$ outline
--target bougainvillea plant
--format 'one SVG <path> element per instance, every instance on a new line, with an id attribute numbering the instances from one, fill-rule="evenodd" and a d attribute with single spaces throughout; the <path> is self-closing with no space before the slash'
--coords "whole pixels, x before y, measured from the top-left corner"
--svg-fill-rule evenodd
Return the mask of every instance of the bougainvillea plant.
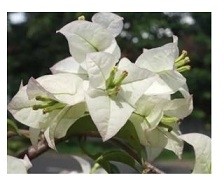
<path id="1" fill-rule="evenodd" d="M 121 58 L 121 51 L 115 38 L 121 33 L 123 26 L 123 18 L 113 13 L 97 13 L 92 16 L 92 21 L 86 21 L 84 15 L 57 31 L 66 37 L 71 56 L 60 61 L 50 68 L 52 74 L 42 76 L 36 79 L 31 77 L 27 85 L 21 84 L 18 92 L 12 99 L 8 105 L 8 110 L 16 120 L 29 127 L 29 135 L 32 145 L 25 155 L 24 159 L 8 156 L 8 173 L 26 173 L 31 166 L 32 153 L 37 153 L 45 147 L 55 149 L 57 142 L 75 135 L 90 136 L 98 136 L 105 142 L 116 139 L 119 149 L 99 154 L 93 154 L 86 152 L 93 160 L 92 168 L 85 160 L 77 156 L 73 157 L 81 164 L 84 173 L 113 173 L 119 171 L 112 162 L 116 161 L 121 162 L 130 166 L 140 173 L 162 172 L 151 164 L 165 149 L 173 152 L 181 159 L 184 143 L 186 142 L 193 146 L 195 154 L 195 161 L 193 173 L 211 173 L 211 142 L 209 137 L 199 133 L 181 134 L 179 129 L 180 121 L 191 113 L 193 109 L 193 99 L 188 90 L 186 79 L 181 73 L 190 69 L 189 64 L 190 60 L 185 50 L 179 53 L 177 36 L 173 36 L 173 41 L 160 47 L 144 50 L 133 64 L 128 58 Z M 180 96 L 174 99 L 173 95 L 178 92 Z M 20 130 L 16 130 L 20 134 L 24 134 Z"/>

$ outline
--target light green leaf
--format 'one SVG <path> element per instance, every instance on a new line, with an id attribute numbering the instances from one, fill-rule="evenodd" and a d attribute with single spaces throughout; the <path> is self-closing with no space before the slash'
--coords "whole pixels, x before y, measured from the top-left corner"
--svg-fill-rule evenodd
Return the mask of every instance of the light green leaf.
<path id="1" fill-rule="evenodd" d="M 211 138 L 205 135 L 197 133 L 188 133 L 190 134 L 179 135 L 180 138 L 188 143 L 193 146 L 195 154 L 195 161 L 194 168 L 192 173 L 211 173 Z"/>
<path id="2" fill-rule="evenodd" d="M 19 134 L 19 130 L 18 127 L 14 121 L 10 119 L 7 119 L 7 131 L 11 131 L 16 133 Z"/>

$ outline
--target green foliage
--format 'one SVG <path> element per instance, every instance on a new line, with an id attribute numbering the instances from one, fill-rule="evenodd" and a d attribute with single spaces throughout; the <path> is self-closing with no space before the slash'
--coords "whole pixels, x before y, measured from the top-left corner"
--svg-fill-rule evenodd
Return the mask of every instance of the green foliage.
<path id="1" fill-rule="evenodd" d="M 7 119 L 7 131 L 9 131 L 17 133 L 19 135 L 20 135 L 18 126 L 16 124 L 13 120 L 9 119 Z"/>
<path id="2" fill-rule="evenodd" d="M 111 163 L 111 161 L 114 162 L 120 162 L 130 166 L 131 167 L 136 170 L 139 171 L 136 167 L 140 167 L 139 163 L 135 160 L 129 155 L 126 153 L 122 151 L 118 151 L 112 151 L 106 152 L 102 154 L 99 154 L 95 155 L 95 163 L 98 163 L 102 167 L 109 173 L 117 173 L 119 170 L 116 169 L 114 164 Z"/>

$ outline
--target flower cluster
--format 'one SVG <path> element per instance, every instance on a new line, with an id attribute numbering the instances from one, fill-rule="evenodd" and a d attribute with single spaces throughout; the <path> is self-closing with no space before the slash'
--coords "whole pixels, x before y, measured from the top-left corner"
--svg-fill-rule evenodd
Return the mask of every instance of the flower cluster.
<path id="1" fill-rule="evenodd" d="M 92 22 L 86 21 L 83 16 L 61 28 L 58 32 L 64 35 L 67 39 L 71 56 L 60 61 L 50 68 L 52 74 L 43 76 L 36 79 L 31 77 L 27 85 L 21 85 L 19 90 L 8 105 L 8 109 L 16 120 L 30 127 L 30 138 L 33 145 L 36 145 L 40 134 L 43 133 L 50 147 L 55 149 L 55 138 L 61 138 L 65 136 L 68 130 L 75 121 L 84 116 L 90 115 L 103 140 L 106 141 L 116 135 L 128 121 L 131 121 L 135 128 L 140 142 L 146 149 L 148 156 L 148 160 L 154 160 L 161 152 L 165 148 L 172 151 L 180 158 L 183 150 L 183 140 L 192 143 L 187 135 L 181 135 L 179 128 L 180 121 L 191 113 L 193 109 L 193 104 L 192 97 L 189 93 L 185 77 L 180 73 L 190 69 L 189 60 L 186 50 L 179 54 L 178 43 L 178 38 L 173 35 L 173 42 L 167 44 L 157 48 L 149 49 L 144 49 L 142 54 L 133 63 L 125 57 L 121 58 L 121 52 L 115 38 L 121 33 L 123 26 L 123 18 L 113 13 L 96 13 L 92 18 Z M 171 97 L 176 92 L 180 93 L 181 97 L 173 99 Z M 208 141 L 208 137 L 199 135 L 200 139 Z M 210 169 L 209 165 L 205 163 L 203 169 Z M 203 170 L 199 168 L 198 172 Z"/>

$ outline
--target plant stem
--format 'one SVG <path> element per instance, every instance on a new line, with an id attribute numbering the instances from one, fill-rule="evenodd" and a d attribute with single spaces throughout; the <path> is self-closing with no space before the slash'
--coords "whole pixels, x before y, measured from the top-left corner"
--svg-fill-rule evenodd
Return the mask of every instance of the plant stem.
<path id="1" fill-rule="evenodd" d="M 145 174 L 151 174 L 149 173 L 154 174 L 164 174 L 164 172 L 151 164 L 149 162 L 145 162 L 145 167 L 142 173 Z"/>

